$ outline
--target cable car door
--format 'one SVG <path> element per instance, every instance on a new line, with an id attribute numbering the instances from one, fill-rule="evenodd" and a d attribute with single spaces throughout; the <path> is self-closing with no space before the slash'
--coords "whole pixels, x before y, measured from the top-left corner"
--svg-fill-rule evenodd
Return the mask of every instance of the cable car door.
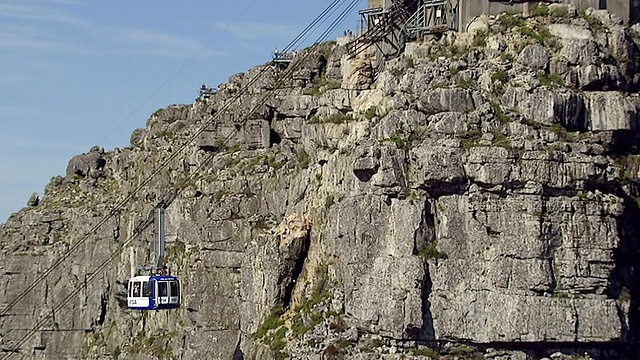
<path id="1" fill-rule="evenodd" d="M 180 294 L 179 293 L 179 282 L 177 281 L 171 281 L 169 285 L 169 289 L 170 303 L 173 304 L 178 304 L 180 303 L 179 298 Z"/>
<path id="2" fill-rule="evenodd" d="M 157 293 L 158 305 L 162 305 L 169 304 L 169 299 L 168 282 L 166 281 L 160 281 L 158 282 L 157 283 Z"/>

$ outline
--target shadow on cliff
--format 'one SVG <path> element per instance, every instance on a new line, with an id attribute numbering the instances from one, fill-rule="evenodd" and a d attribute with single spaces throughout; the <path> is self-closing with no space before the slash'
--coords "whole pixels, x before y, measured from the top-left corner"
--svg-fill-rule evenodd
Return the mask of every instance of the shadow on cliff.
<path id="1" fill-rule="evenodd" d="M 431 203 L 426 199 L 422 211 L 420 224 L 414 235 L 414 244 L 413 255 L 422 257 L 424 275 L 421 283 L 422 315 L 423 322 L 420 328 L 413 326 L 408 327 L 405 331 L 408 338 L 415 340 L 422 345 L 426 345 L 430 347 L 436 347 L 435 333 L 431 308 L 431 304 L 429 300 L 433 285 L 430 274 L 429 263 L 423 254 L 426 249 L 435 249 L 436 234 L 435 227 L 435 216 L 432 211 Z"/>
<path id="2" fill-rule="evenodd" d="M 620 243 L 614 254 L 616 265 L 609 280 L 608 296 L 613 299 L 622 300 L 622 305 L 626 300 L 630 303 L 628 311 L 628 322 L 622 332 L 624 342 L 631 343 L 636 350 L 640 350 L 640 303 L 640 248 L 639 244 L 640 232 L 640 208 L 636 200 L 640 189 L 636 183 L 629 185 L 631 194 L 624 194 L 624 210 L 618 221 L 618 231 Z M 625 309 L 619 308 L 620 317 L 624 319 Z"/>
<path id="3" fill-rule="evenodd" d="M 628 316 L 628 322 L 622 321 L 626 326 L 622 329 L 623 336 L 622 341 L 630 345 L 636 354 L 640 353 L 640 212 L 640 180 L 637 175 L 640 169 L 640 163 L 627 156 L 638 154 L 640 150 L 640 135 L 635 131 L 619 130 L 612 132 L 612 137 L 607 152 L 624 169 L 619 181 L 606 184 L 590 184 L 590 190 L 600 190 L 606 193 L 612 193 L 624 199 L 624 210 L 617 220 L 618 235 L 620 240 L 619 246 L 615 251 L 614 256 L 616 265 L 610 276 L 607 294 L 609 298 L 621 300 L 618 304 L 620 317 L 623 321 L 627 310 L 620 307 L 625 301 L 629 301 Z M 636 121 L 640 121 L 639 117 Z"/>
<path id="4" fill-rule="evenodd" d="M 422 284 L 422 310 L 423 322 L 421 332 L 419 339 L 419 343 L 432 347 L 436 346 L 435 332 L 433 323 L 433 319 L 431 311 L 431 305 L 429 299 L 430 294 L 432 290 L 432 283 L 429 271 L 429 263 L 424 260 L 424 267 L 425 275 Z"/>

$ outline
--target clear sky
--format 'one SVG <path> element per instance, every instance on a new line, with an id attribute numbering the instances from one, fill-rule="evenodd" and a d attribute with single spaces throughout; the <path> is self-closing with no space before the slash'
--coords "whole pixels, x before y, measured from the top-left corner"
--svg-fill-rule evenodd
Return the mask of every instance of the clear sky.
<path id="1" fill-rule="evenodd" d="M 268 61 L 274 48 L 283 48 L 330 4 L 330 0 L 295 1 L 291 0 L 235 0 L 231 1 L 201 0 L 176 1 L 172 0 L 0 0 L 0 224 L 25 205 L 32 192 L 43 194 L 45 185 L 56 175 L 64 175 L 67 164 L 72 156 L 86 152 L 96 144 L 108 150 L 129 145 L 131 130 L 145 126 L 147 118 L 157 109 L 173 103 L 193 103 L 202 82 L 215 86 L 226 81 L 232 75 Z M 355 9 L 331 38 L 335 38 L 347 28 L 355 29 L 358 17 Z M 319 36 L 319 32 L 307 40 L 305 45 L 309 45 Z M 366 7 L 366 1 L 362 0 L 359 9 Z"/>

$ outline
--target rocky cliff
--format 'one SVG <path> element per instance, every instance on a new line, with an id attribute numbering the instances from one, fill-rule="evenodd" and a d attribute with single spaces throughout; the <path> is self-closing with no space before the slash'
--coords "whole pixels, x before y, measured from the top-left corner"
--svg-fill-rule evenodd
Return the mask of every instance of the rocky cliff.
<path id="1" fill-rule="evenodd" d="M 3 357 L 43 359 L 382 359 L 472 358 L 512 359 L 541 358 L 635 358 L 640 338 L 639 228 L 640 127 L 640 34 L 605 13 L 556 6 L 535 8 L 528 20 L 513 14 L 475 20 L 468 34 L 447 34 L 441 38 L 407 44 L 403 56 L 383 60 L 373 51 L 351 58 L 343 41 L 318 45 L 301 52 L 287 68 L 264 65 L 231 77 L 214 95 L 190 105 L 171 105 L 152 114 L 145 127 L 132 133 L 130 146 L 107 152 L 97 147 L 70 160 L 66 176 L 53 178 L 41 200 L 34 198 L 0 228 L 2 254 L 0 290 L 0 341 Z M 153 208 L 162 202 L 167 205 L 167 263 L 183 281 L 183 306 L 178 310 L 140 313 L 126 309 L 126 281 L 139 267 L 152 261 Z"/>

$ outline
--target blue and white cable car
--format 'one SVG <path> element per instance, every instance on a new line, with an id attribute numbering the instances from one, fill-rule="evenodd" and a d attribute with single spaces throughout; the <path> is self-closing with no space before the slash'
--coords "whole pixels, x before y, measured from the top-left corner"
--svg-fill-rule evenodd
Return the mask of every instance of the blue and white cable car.
<path id="1" fill-rule="evenodd" d="M 165 233 L 164 224 L 164 207 L 160 205 L 157 209 L 158 237 L 156 251 L 156 264 L 144 266 L 139 270 L 146 271 L 150 271 L 151 275 L 145 276 L 141 275 L 135 276 L 129 279 L 127 290 L 127 300 L 128 308 L 135 310 L 151 310 L 174 309 L 180 307 L 182 290 L 180 280 L 175 276 L 164 274 L 166 268 L 164 265 L 165 241 L 164 237 Z"/>
<path id="2" fill-rule="evenodd" d="M 132 309 L 141 310 L 151 310 L 172 309 L 180 307 L 181 285 L 177 277 L 169 275 L 152 275 L 150 276 L 137 276 L 130 279 L 128 286 L 128 307 Z"/>

